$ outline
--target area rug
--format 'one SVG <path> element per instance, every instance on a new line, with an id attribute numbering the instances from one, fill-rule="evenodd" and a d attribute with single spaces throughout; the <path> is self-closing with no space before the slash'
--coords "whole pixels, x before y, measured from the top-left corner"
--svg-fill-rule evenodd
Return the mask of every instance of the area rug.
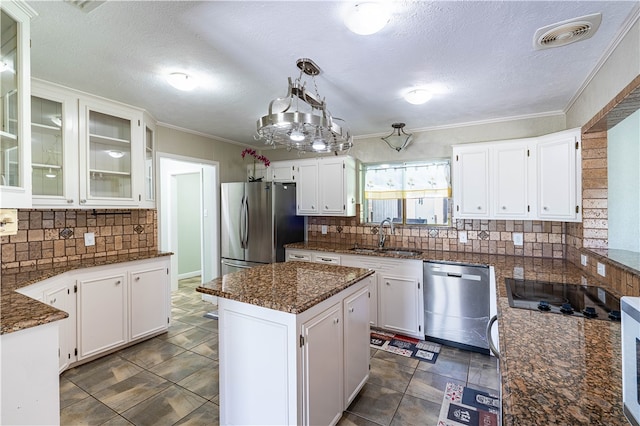
<path id="1" fill-rule="evenodd" d="M 435 363 L 442 345 L 398 334 L 390 333 L 372 328 L 370 335 L 370 346 L 373 348 L 396 354 L 421 360 L 430 363 Z"/>
<path id="2" fill-rule="evenodd" d="M 452 383 L 447 383 L 437 426 L 498 426 L 500 403 L 498 396 Z"/>

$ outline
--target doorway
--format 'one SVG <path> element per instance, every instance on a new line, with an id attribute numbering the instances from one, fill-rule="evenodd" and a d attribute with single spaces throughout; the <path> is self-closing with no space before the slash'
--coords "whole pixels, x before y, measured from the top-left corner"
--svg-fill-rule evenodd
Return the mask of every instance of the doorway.
<path id="1" fill-rule="evenodd" d="M 207 282 L 220 275 L 219 232 L 219 164 L 215 162 L 163 153 L 158 153 L 159 168 L 159 250 L 174 253 L 171 260 L 171 291 L 178 290 L 178 279 L 200 276 L 201 282 Z"/>

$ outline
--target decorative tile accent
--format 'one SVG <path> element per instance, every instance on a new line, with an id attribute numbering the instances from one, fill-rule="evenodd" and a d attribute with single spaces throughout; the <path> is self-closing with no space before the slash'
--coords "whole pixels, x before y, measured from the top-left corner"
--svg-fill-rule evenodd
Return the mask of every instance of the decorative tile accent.
<path id="1" fill-rule="evenodd" d="M 61 238 L 66 239 L 70 238 L 74 234 L 73 230 L 72 230 L 68 228 L 63 228 L 65 229 L 61 230 L 59 234 Z"/>
<path id="2" fill-rule="evenodd" d="M 371 234 L 375 234 L 374 235 L 378 234 L 379 230 L 378 226 L 372 226 L 370 230 Z"/>
<path id="3" fill-rule="evenodd" d="M 137 234 L 139 234 L 143 233 L 144 229 L 144 227 L 140 225 L 136 225 L 133 229 Z"/>
<path id="4" fill-rule="evenodd" d="M 478 237 L 482 240 L 487 240 L 489 238 L 490 234 L 484 230 L 478 233 Z"/>
<path id="5" fill-rule="evenodd" d="M 430 229 L 428 232 L 429 237 L 435 238 L 438 237 L 439 233 L 437 229 Z"/>
<path id="6" fill-rule="evenodd" d="M 342 226 L 338 226 L 337 225 L 336 230 L 338 233 L 342 233 L 343 229 L 343 227 Z"/>

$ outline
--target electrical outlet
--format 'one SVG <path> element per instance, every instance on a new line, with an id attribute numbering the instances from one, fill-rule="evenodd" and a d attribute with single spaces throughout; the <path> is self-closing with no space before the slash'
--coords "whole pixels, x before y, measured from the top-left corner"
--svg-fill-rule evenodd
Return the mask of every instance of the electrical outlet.
<path id="1" fill-rule="evenodd" d="M 18 230 L 18 220 L 17 209 L 0 209 L 0 236 L 16 235 Z"/>
<path id="2" fill-rule="evenodd" d="M 464 243 L 463 244 L 468 242 L 467 233 L 467 231 L 460 231 L 458 232 L 459 242 L 462 243 Z"/>
<path id="3" fill-rule="evenodd" d="M 583 254 L 581 254 L 581 265 L 586 266 L 587 266 L 588 262 L 588 258 L 587 255 Z"/>
<path id="4" fill-rule="evenodd" d="M 514 267 L 513 276 L 514 279 L 520 279 L 520 280 L 524 279 L 524 274 L 523 267 Z"/>
<path id="5" fill-rule="evenodd" d="M 523 233 L 513 233 L 513 240 L 514 246 L 522 246 L 523 244 Z"/>
<path id="6" fill-rule="evenodd" d="M 84 233 L 84 238 L 86 248 L 87 247 L 96 245 L 95 244 L 95 234 L 92 232 L 88 232 L 90 233 Z"/>
<path id="7" fill-rule="evenodd" d="M 321 225 L 321 231 L 322 235 L 326 235 L 327 233 L 327 225 Z"/>
<path id="8" fill-rule="evenodd" d="M 606 276 L 606 272 L 605 265 L 599 262 L 597 264 L 597 273 L 602 276 Z"/>

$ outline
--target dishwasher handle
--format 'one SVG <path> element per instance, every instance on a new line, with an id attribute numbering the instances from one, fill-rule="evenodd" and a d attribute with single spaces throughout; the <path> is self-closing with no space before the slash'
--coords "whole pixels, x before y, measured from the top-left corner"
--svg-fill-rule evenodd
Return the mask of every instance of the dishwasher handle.
<path id="1" fill-rule="evenodd" d="M 491 330 L 493 325 L 497 320 L 498 319 L 497 315 L 494 315 L 490 320 L 487 325 L 486 330 L 486 339 L 489 345 L 491 351 L 496 357 L 496 358 L 500 359 L 500 355 L 499 351 L 496 347 L 495 344 L 492 339 L 492 335 Z"/>

